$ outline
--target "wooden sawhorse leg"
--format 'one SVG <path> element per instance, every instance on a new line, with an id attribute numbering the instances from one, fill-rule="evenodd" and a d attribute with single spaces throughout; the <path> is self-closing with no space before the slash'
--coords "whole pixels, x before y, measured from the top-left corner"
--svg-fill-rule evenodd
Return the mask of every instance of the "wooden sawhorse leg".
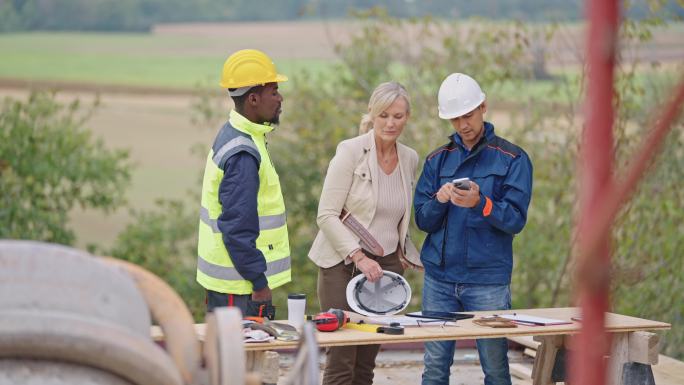
<path id="1" fill-rule="evenodd" d="M 651 365 L 657 364 L 658 360 L 658 348 L 659 336 L 653 333 L 642 331 L 616 333 L 612 334 L 612 349 L 607 368 L 608 372 L 608 385 L 655 385 L 651 368 Z"/>
<path id="2" fill-rule="evenodd" d="M 532 375 L 533 385 L 550 385 L 554 384 L 552 375 L 556 364 L 556 358 L 560 350 L 564 349 L 565 343 L 564 344 L 565 336 L 563 335 L 551 335 L 547 336 L 534 336 L 534 340 L 541 343 L 538 348 L 536 353 L 532 371 Z"/>
<path id="3" fill-rule="evenodd" d="M 659 336 L 653 333 L 641 331 L 612 333 L 612 348 L 607 367 L 608 385 L 655 385 L 650 365 L 658 364 L 658 348 Z M 532 373 L 533 385 L 551 385 L 565 380 L 565 373 L 562 369 L 565 360 L 558 360 L 558 354 L 565 349 L 567 336 L 557 335 L 549 336 L 535 336 L 534 340 L 541 343 L 537 350 Z"/>
<path id="4" fill-rule="evenodd" d="M 279 371 L 279 355 L 277 352 L 269 351 L 246 351 L 246 368 L 247 372 L 255 372 L 260 374 L 261 380 L 263 385 L 275 385 L 278 383 Z"/>

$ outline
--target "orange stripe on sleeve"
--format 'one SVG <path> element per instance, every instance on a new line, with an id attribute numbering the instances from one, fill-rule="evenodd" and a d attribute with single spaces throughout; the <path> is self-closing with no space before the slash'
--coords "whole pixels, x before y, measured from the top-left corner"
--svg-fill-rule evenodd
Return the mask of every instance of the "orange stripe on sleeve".
<path id="1" fill-rule="evenodd" d="M 485 204 L 483 210 L 483 214 L 485 217 L 490 216 L 493 205 L 491 199 L 485 196 Z"/>

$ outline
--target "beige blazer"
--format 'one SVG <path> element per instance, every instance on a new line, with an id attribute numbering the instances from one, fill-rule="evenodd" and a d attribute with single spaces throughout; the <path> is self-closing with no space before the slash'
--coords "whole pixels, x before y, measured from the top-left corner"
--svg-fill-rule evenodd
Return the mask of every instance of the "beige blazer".
<path id="1" fill-rule="evenodd" d="M 308 254 L 309 258 L 320 267 L 329 268 L 343 261 L 350 253 L 359 248 L 359 239 L 340 221 L 339 216 L 343 208 L 350 212 L 365 227 L 369 226 L 374 216 L 378 199 L 378 187 L 377 180 L 380 169 L 378 165 L 373 129 L 367 133 L 354 138 L 342 141 L 338 146 L 335 155 L 329 164 L 322 191 L 318 209 L 317 222 L 320 229 Z M 416 150 L 397 142 L 399 165 L 405 193 L 405 212 L 399 226 L 400 256 L 415 265 L 422 266 L 418 252 L 408 236 L 408 231 L 411 215 L 412 200 L 418 157 Z"/>

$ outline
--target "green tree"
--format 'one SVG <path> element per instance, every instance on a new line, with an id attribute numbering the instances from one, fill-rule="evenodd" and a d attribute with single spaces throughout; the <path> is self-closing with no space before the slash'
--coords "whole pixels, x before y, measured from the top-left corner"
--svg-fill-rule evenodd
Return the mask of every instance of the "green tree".
<path id="1" fill-rule="evenodd" d="M 131 211 L 132 219 L 117 237 L 111 249 L 98 252 L 132 262 L 158 275 L 178 293 L 189 308 L 197 322 L 203 322 L 205 314 L 205 290 L 195 281 L 196 271 L 197 239 L 199 218 L 197 210 L 191 209 L 199 206 L 202 181 L 202 170 L 198 170 L 196 187 L 189 192 L 187 200 L 174 200 L 158 199 L 153 208 Z M 208 84 L 198 86 L 196 101 L 192 105 L 193 111 L 192 124 L 203 129 L 218 127 L 224 117 L 225 94 L 211 91 Z M 190 149 L 192 153 L 202 158 L 206 158 L 208 149 L 203 144 L 193 144 Z"/>
<path id="2" fill-rule="evenodd" d="M 196 257 L 196 236 L 198 225 L 198 217 L 196 211 L 190 209 L 181 201 L 158 200 L 154 209 L 132 212 L 133 221 L 118 235 L 114 246 L 107 254 L 139 265 L 160 277 L 174 289 L 184 300 L 198 321 L 204 319 L 204 290 L 195 282 Z"/>
<path id="3" fill-rule="evenodd" d="M 0 32 L 6 32 L 20 30 L 22 29 L 22 21 L 20 16 L 15 9 L 12 2 L 6 1 L 0 1 Z"/>
<path id="4" fill-rule="evenodd" d="M 72 245 L 76 236 L 69 227 L 68 214 L 74 207 L 111 211 L 124 203 L 124 193 L 130 182 L 130 166 L 127 152 L 120 150 L 108 150 L 101 141 L 94 138 L 83 126 L 90 108 L 84 114 L 78 100 L 66 105 L 60 104 L 52 93 L 31 93 L 26 101 L 7 99 L 3 102 L 0 112 L 0 224 L 0 238 L 32 239 Z"/>
<path id="5" fill-rule="evenodd" d="M 491 20 L 556 21 L 579 20 L 582 15 L 583 0 L 484 0 L 480 1 L 454 0 L 411 1 L 401 0 L 338 0 L 334 1 L 306 0 L 257 1 L 251 0 L 25 0 L 0 0 L 0 31 L 33 30 L 55 30 L 146 31 L 156 24 L 174 22 L 291 20 L 306 19 L 338 19 L 347 17 L 352 9 L 370 9 L 378 6 L 388 9 L 387 14 L 397 18 L 409 18 L 435 15 L 445 19 L 464 19 L 472 17 L 484 17 Z M 651 0 L 628 2 L 634 4 L 626 9 L 628 17 L 640 19 L 646 17 L 651 9 L 658 7 L 679 18 L 684 15 L 681 5 L 682 0 Z"/>

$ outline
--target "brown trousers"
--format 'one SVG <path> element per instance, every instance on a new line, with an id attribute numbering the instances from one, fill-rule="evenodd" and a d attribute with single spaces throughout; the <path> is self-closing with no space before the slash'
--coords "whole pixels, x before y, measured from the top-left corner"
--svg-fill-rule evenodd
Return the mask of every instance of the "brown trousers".
<path id="1" fill-rule="evenodd" d="M 327 354 L 323 380 L 323 385 L 372 385 L 374 375 L 375 359 L 379 351 L 380 345 L 359 345 L 355 346 L 332 347 L 327 349 Z M 346 288 L 349 281 L 355 276 L 362 273 L 352 264 L 347 265 L 342 262 L 330 268 L 319 268 L 317 289 L 321 310 L 325 311 L 332 308 L 352 311 L 346 300 Z M 383 269 L 403 275 L 403 268 L 396 252 L 383 257 L 378 257 L 366 252 L 367 256 L 377 261 Z"/>

